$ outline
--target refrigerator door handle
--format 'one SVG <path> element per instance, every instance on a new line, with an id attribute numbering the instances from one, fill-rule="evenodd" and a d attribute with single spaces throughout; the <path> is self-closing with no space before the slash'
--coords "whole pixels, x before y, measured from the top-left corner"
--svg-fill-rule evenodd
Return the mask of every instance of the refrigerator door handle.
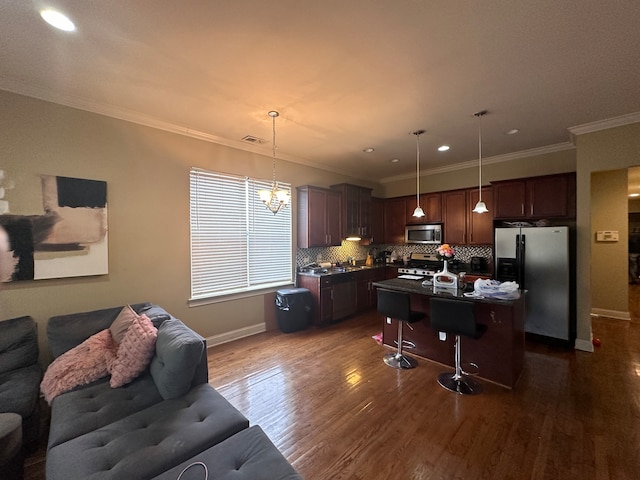
<path id="1" fill-rule="evenodd" d="M 519 273 L 519 277 L 518 282 L 520 289 L 525 290 L 525 272 L 526 264 L 525 266 L 526 250 L 526 237 L 525 233 L 520 235 L 519 258 L 519 267 L 518 269 Z"/>

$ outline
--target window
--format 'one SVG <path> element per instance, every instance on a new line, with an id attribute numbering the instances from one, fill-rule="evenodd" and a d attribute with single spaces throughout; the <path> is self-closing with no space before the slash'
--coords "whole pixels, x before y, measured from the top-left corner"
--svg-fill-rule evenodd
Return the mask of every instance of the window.
<path id="1" fill-rule="evenodd" d="M 259 199 L 258 190 L 271 188 L 271 181 L 253 179 L 192 168 L 190 175 L 191 286 L 191 300 L 280 286 L 292 283 L 292 238 L 291 207 L 284 208 L 276 215 L 269 211 Z M 280 183 L 280 187 L 290 189 L 290 184 Z"/>

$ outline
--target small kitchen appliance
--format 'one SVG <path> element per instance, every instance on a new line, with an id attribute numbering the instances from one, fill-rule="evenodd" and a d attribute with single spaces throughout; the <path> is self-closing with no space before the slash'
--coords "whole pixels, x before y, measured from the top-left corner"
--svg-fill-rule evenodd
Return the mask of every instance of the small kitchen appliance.
<path id="1" fill-rule="evenodd" d="M 405 243 L 422 244 L 436 244 L 438 245 L 442 243 L 442 224 L 429 224 L 427 225 L 406 225 L 405 230 Z"/>

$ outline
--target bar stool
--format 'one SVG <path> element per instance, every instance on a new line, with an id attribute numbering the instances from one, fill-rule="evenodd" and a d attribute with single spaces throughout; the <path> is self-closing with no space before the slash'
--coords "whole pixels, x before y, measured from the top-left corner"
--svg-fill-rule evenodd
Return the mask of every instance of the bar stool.
<path id="1" fill-rule="evenodd" d="M 403 344 L 402 332 L 404 322 L 413 323 L 427 316 L 421 312 L 412 311 L 410 307 L 410 293 L 387 290 L 378 288 L 377 293 L 377 310 L 388 319 L 394 319 L 398 321 L 398 327 L 397 352 L 385 354 L 383 358 L 384 362 L 389 366 L 400 369 L 409 369 L 417 366 L 416 360 L 408 356 L 404 355 L 402 350 Z"/>
<path id="2" fill-rule="evenodd" d="M 438 375 L 438 383 L 443 387 L 453 392 L 469 395 L 481 393 L 482 387 L 480 383 L 471 377 L 468 373 L 463 371 L 461 365 L 461 357 L 460 336 L 463 335 L 470 338 L 477 339 L 481 337 L 487 329 L 486 325 L 476 323 L 474 313 L 474 302 L 432 297 L 430 301 L 431 327 L 438 331 L 456 335 L 455 340 L 455 370 L 453 374 L 446 372 Z"/>

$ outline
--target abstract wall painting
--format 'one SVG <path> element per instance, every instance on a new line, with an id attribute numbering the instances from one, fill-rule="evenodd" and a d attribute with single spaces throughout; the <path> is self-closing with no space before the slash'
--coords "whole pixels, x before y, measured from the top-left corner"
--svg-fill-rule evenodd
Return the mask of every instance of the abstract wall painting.
<path id="1" fill-rule="evenodd" d="M 41 175 L 43 213 L 35 215 L 23 215 L 7 213 L 0 214 L 0 281 L 4 282 L 98 275 L 108 274 L 107 186 L 105 181 Z M 12 201 L 12 209 L 16 205 Z"/>

